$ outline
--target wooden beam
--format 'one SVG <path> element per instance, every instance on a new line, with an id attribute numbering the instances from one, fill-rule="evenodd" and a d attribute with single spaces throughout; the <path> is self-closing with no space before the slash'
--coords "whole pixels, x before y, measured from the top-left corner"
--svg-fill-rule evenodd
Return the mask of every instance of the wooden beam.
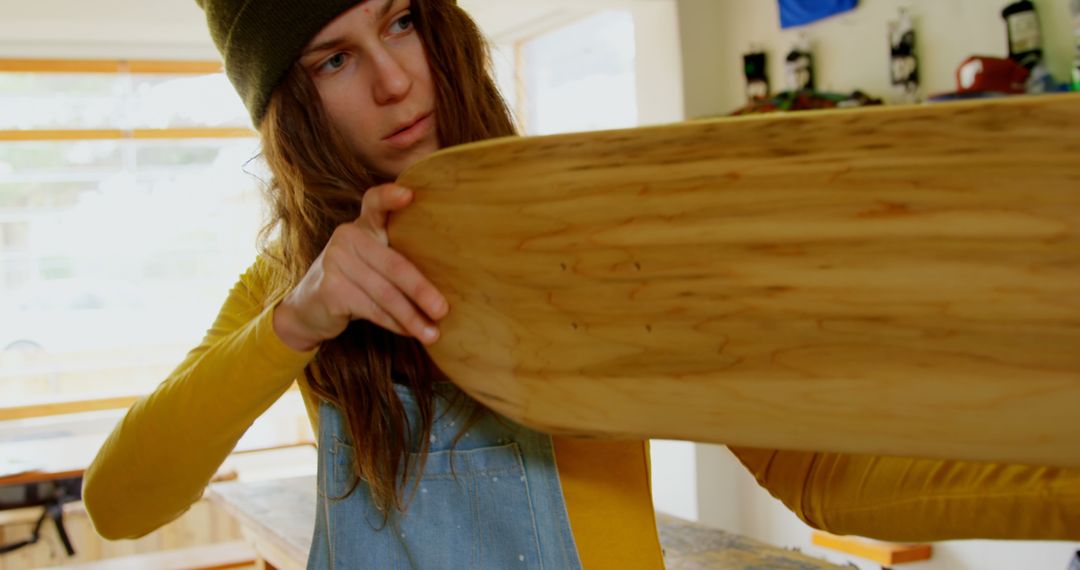
<path id="1" fill-rule="evenodd" d="M 184 75 L 203 75 L 223 72 L 223 63 L 215 61 L 193 60 L 90 60 L 68 59 L 0 59 L 0 72 L 17 73 L 122 73 Z"/>
<path id="2" fill-rule="evenodd" d="M 131 132 L 131 138 L 147 140 L 168 139 L 195 139 L 218 138 L 249 138 L 258 136 L 256 131 L 246 128 L 173 128 L 169 129 L 136 129 Z"/>
<path id="3" fill-rule="evenodd" d="M 180 128 L 158 129 L 135 129 L 131 130 L 113 129 L 17 130 L 0 130 L 0 142 L 61 141 L 107 140 L 126 140 L 130 139 L 149 140 L 171 140 L 233 138 L 251 138 L 259 136 L 254 130 L 240 127 L 225 127 L 221 128 Z"/>
<path id="4" fill-rule="evenodd" d="M 24 402 L 13 405 L 0 406 L 0 421 L 25 419 L 97 411 L 126 409 L 146 395 L 143 394 L 109 394 L 77 399 L 63 399 L 57 397 L 35 401 Z M 314 445 L 312 441 L 305 440 L 291 443 L 287 446 L 300 445 Z M 299 388 L 297 383 L 293 381 L 287 392 L 298 392 Z M 258 448 L 251 451 L 260 451 L 264 448 Z M 274 447 L 265 449 L 276 449 L 280 446 Z"/>
<path id="5" fill-rule="evenodd" d="M 156 60 L 133 60 L 126 63 L 127 71 L 136 74 L 198 75 L 204 75 L 220 73 L 224 71 L 222 62 L 216 61 L 178 61 Z"/>
<path id="6" fill-rule="evenodd" d="M 141 395 L 115 395 L 102 397 L 76 400 L 39 402 L 0 407 L 0 421 L 16 420 L 96 411 L 124 409 L 129 407 L 142 397 Z"/>
<path id="7" fill-rule="evenodd" d="M 932 546 L 928 544 L 912 544 L 908 545 L 874 541 L 855 537 L 834 535 L 820 531 L 813 531 L 811 539 L 812 544 L 872 561 L 885 566 L 890 566 L 905 563 L 930 560 L 932 556 Z"/>

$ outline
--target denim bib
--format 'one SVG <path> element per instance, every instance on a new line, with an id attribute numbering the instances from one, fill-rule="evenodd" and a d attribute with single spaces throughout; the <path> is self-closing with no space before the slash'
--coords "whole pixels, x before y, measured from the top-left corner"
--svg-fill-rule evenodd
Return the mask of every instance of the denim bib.
<path id="1" fill-rule="evenodd" d="M 370 568 L 374 569 L 457 570 L 580 570 L 581 565 L 569 522 L 550 437 L 489 412 L 461 437 L 451 452 L 451 442 L 469 414 L 457 408 L 448 414 L 449 399 L 458 389 L 451 384 L 442 382 L 436 388 L 435 414 L 426 466 L 421 480 L 411 479 L 404 497 L 416 490 L 404 513 L 394 509 L 385 524 L 366 483 L 361 480 L 354 489 L 353 448 L 341 410 L 326 401 L 319 403 L 318 487 L 315 530 L 308 562 L 308 570 Z M 420 413 L 411 390 L 406 386 L 394 384 L 415 433 Z"/>

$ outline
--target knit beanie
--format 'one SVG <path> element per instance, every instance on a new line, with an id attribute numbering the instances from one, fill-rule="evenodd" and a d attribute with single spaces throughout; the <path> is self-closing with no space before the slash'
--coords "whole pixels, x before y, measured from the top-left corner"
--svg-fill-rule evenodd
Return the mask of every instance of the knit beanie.
<path id="1" fill-rule="evenodd" d="M 223 58 L 226 73 L 247 108 L 256 127 L 261 123 L 272 92 L 281 82 L 304 48 L 319 31 L 338 16 L 363 0 L 195 0 L 205 13 L 212 38 Z"/>

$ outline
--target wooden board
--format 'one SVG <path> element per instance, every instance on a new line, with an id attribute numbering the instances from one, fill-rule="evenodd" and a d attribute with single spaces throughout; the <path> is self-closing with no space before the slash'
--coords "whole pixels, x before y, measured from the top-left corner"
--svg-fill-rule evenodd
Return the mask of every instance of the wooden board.
<path id="1" fill-rule="evenodd" d="M 299 477 L 258 481 L 215 484 L 208 487 L 207 496 L 210 501 L 240 521 L 245 536 L 255 549 L 260 558 L 280 570 L 302 570 L 306 565 L 314 529 L 317 503 L 315 476 Z"/>
<path id="2" fill-rule="evenodd" d="M 851 536 L 840 536 L 818 530 L 813 530 L 811 536 L 811 544 L 819 547 L 853 555 L 879 564 L 886 568 L 901 564 L 925 561 L 932 559 L 933 549 L 932 544 L 898 544 Z"/>
<path id="3" fill-rule="evenodd" d="M 606 437 L 656 437 L 755 446 L 1080 466 L 1080 95 L 729 119 L 633 130 L 485 142 L 441 151 L 404 172 L 398 182 L 417 191 L 415 203 L 391 221 L 391 244 L 419 266 L 450 299 L 451 311 L 430 354 L 454 381 L 479 401 L 512 418 L 548 432 Z"/>

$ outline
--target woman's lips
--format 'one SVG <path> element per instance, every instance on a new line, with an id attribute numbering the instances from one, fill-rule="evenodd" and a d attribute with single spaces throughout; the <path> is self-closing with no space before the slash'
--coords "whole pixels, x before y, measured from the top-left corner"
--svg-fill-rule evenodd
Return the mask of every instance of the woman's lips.
<path id="1" fill-rule="evenodd" d="M 421 118 L 409 127 L 383 140 L 391 147 L 401 150 L 407 149 L 424 139 L 431 132 L 433 125 L 433 114 L 429 113 Z"/>

